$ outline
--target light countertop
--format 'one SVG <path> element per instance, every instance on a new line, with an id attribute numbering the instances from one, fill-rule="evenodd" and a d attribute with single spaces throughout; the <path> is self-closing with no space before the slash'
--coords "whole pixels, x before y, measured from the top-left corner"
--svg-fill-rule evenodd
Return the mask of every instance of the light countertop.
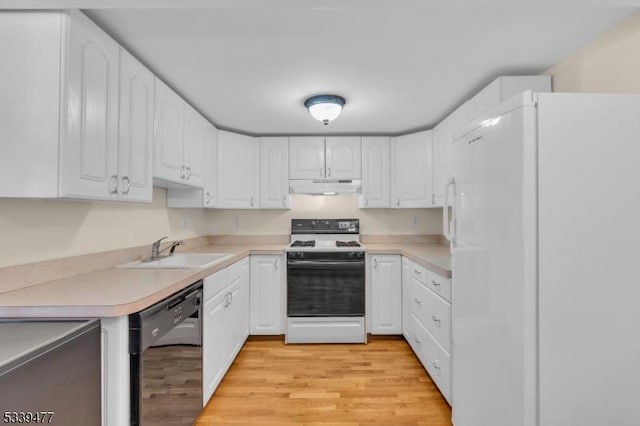
<path id="1" fill-rule="evenodd" d="M 189 251 L 200 252 L 231 253 L 231 257 L 220 263 L 207 268 L 173 269 L 128 269 L 113 267 L 80 274 L 6 292 L 0 293 L 0 318 L 42 317 L 59 318 L 93 318 L 121 316 L 139 311 L 204 278 L 252 254 L 283 254 L 285 244 L 215 244 L 201 247 Z M 377 243 L 365 245 L 369 254 L 402 254 L 438 274 L 449 277 L 451 273 L 449 247 L 438 244 L 392 244 Z"/>

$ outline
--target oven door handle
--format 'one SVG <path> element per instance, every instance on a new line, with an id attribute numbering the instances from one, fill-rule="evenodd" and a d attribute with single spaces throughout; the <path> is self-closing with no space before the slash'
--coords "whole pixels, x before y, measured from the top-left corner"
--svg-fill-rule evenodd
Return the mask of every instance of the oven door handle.
<path id="1" fill-rule="evenodd" d="M 356 261 L 324 261 L 320 262 L 316 261 L 288 261 L 287 263 L 288 269 L 353 269 L 357 269 L 363 267 L 365 262 L 360 260 Z"/>

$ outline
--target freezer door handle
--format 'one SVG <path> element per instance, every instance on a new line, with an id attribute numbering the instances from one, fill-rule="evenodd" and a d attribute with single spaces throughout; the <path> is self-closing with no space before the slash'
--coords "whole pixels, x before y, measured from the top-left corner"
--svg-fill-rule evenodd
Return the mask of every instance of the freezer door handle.
<path id="1" fill-rule="evenodd" d="M 455 178 L 451 177 L 453 178 L 448 179 L 444 186 L 444 192 L 443 215 L 443 232 L 445 237 L 449 242 L 453 242 L 455 237 L 454 233 L 455 231 L 455 209 L 452 209 L 452 216 L 450 220 L 449 215 L 449 187 L 452 186 L 455 195 Z M 453 229 L 454 232 L 452 232 L 452 227 Z"/>

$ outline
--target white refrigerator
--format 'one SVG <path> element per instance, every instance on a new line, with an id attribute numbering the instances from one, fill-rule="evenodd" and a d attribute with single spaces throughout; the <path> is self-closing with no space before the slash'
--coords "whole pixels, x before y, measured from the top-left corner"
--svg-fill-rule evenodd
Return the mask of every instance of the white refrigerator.
<path id="1" fill-rule="evenodd" d="M 544 93 L 526 92 L 506 102 L 473 123 L 453 142 L 454 177 L 448 184 L 454 195 L 444 213 L 445 231 L 452 244 L 453 288 L 452 325 L 452 396 L 454 426 L 640 426 L 640 96 Z"/>

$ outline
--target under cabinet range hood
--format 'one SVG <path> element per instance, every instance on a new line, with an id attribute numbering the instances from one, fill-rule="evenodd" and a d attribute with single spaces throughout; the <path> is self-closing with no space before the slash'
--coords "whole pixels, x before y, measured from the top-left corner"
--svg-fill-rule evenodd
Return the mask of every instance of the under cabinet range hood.
<path id="1" fill-rule="evenodd" d="M 290 194 L 323 195 L 341 195 L 356 194 L 361 192 L 361 180 L 289 180 Z"/>

